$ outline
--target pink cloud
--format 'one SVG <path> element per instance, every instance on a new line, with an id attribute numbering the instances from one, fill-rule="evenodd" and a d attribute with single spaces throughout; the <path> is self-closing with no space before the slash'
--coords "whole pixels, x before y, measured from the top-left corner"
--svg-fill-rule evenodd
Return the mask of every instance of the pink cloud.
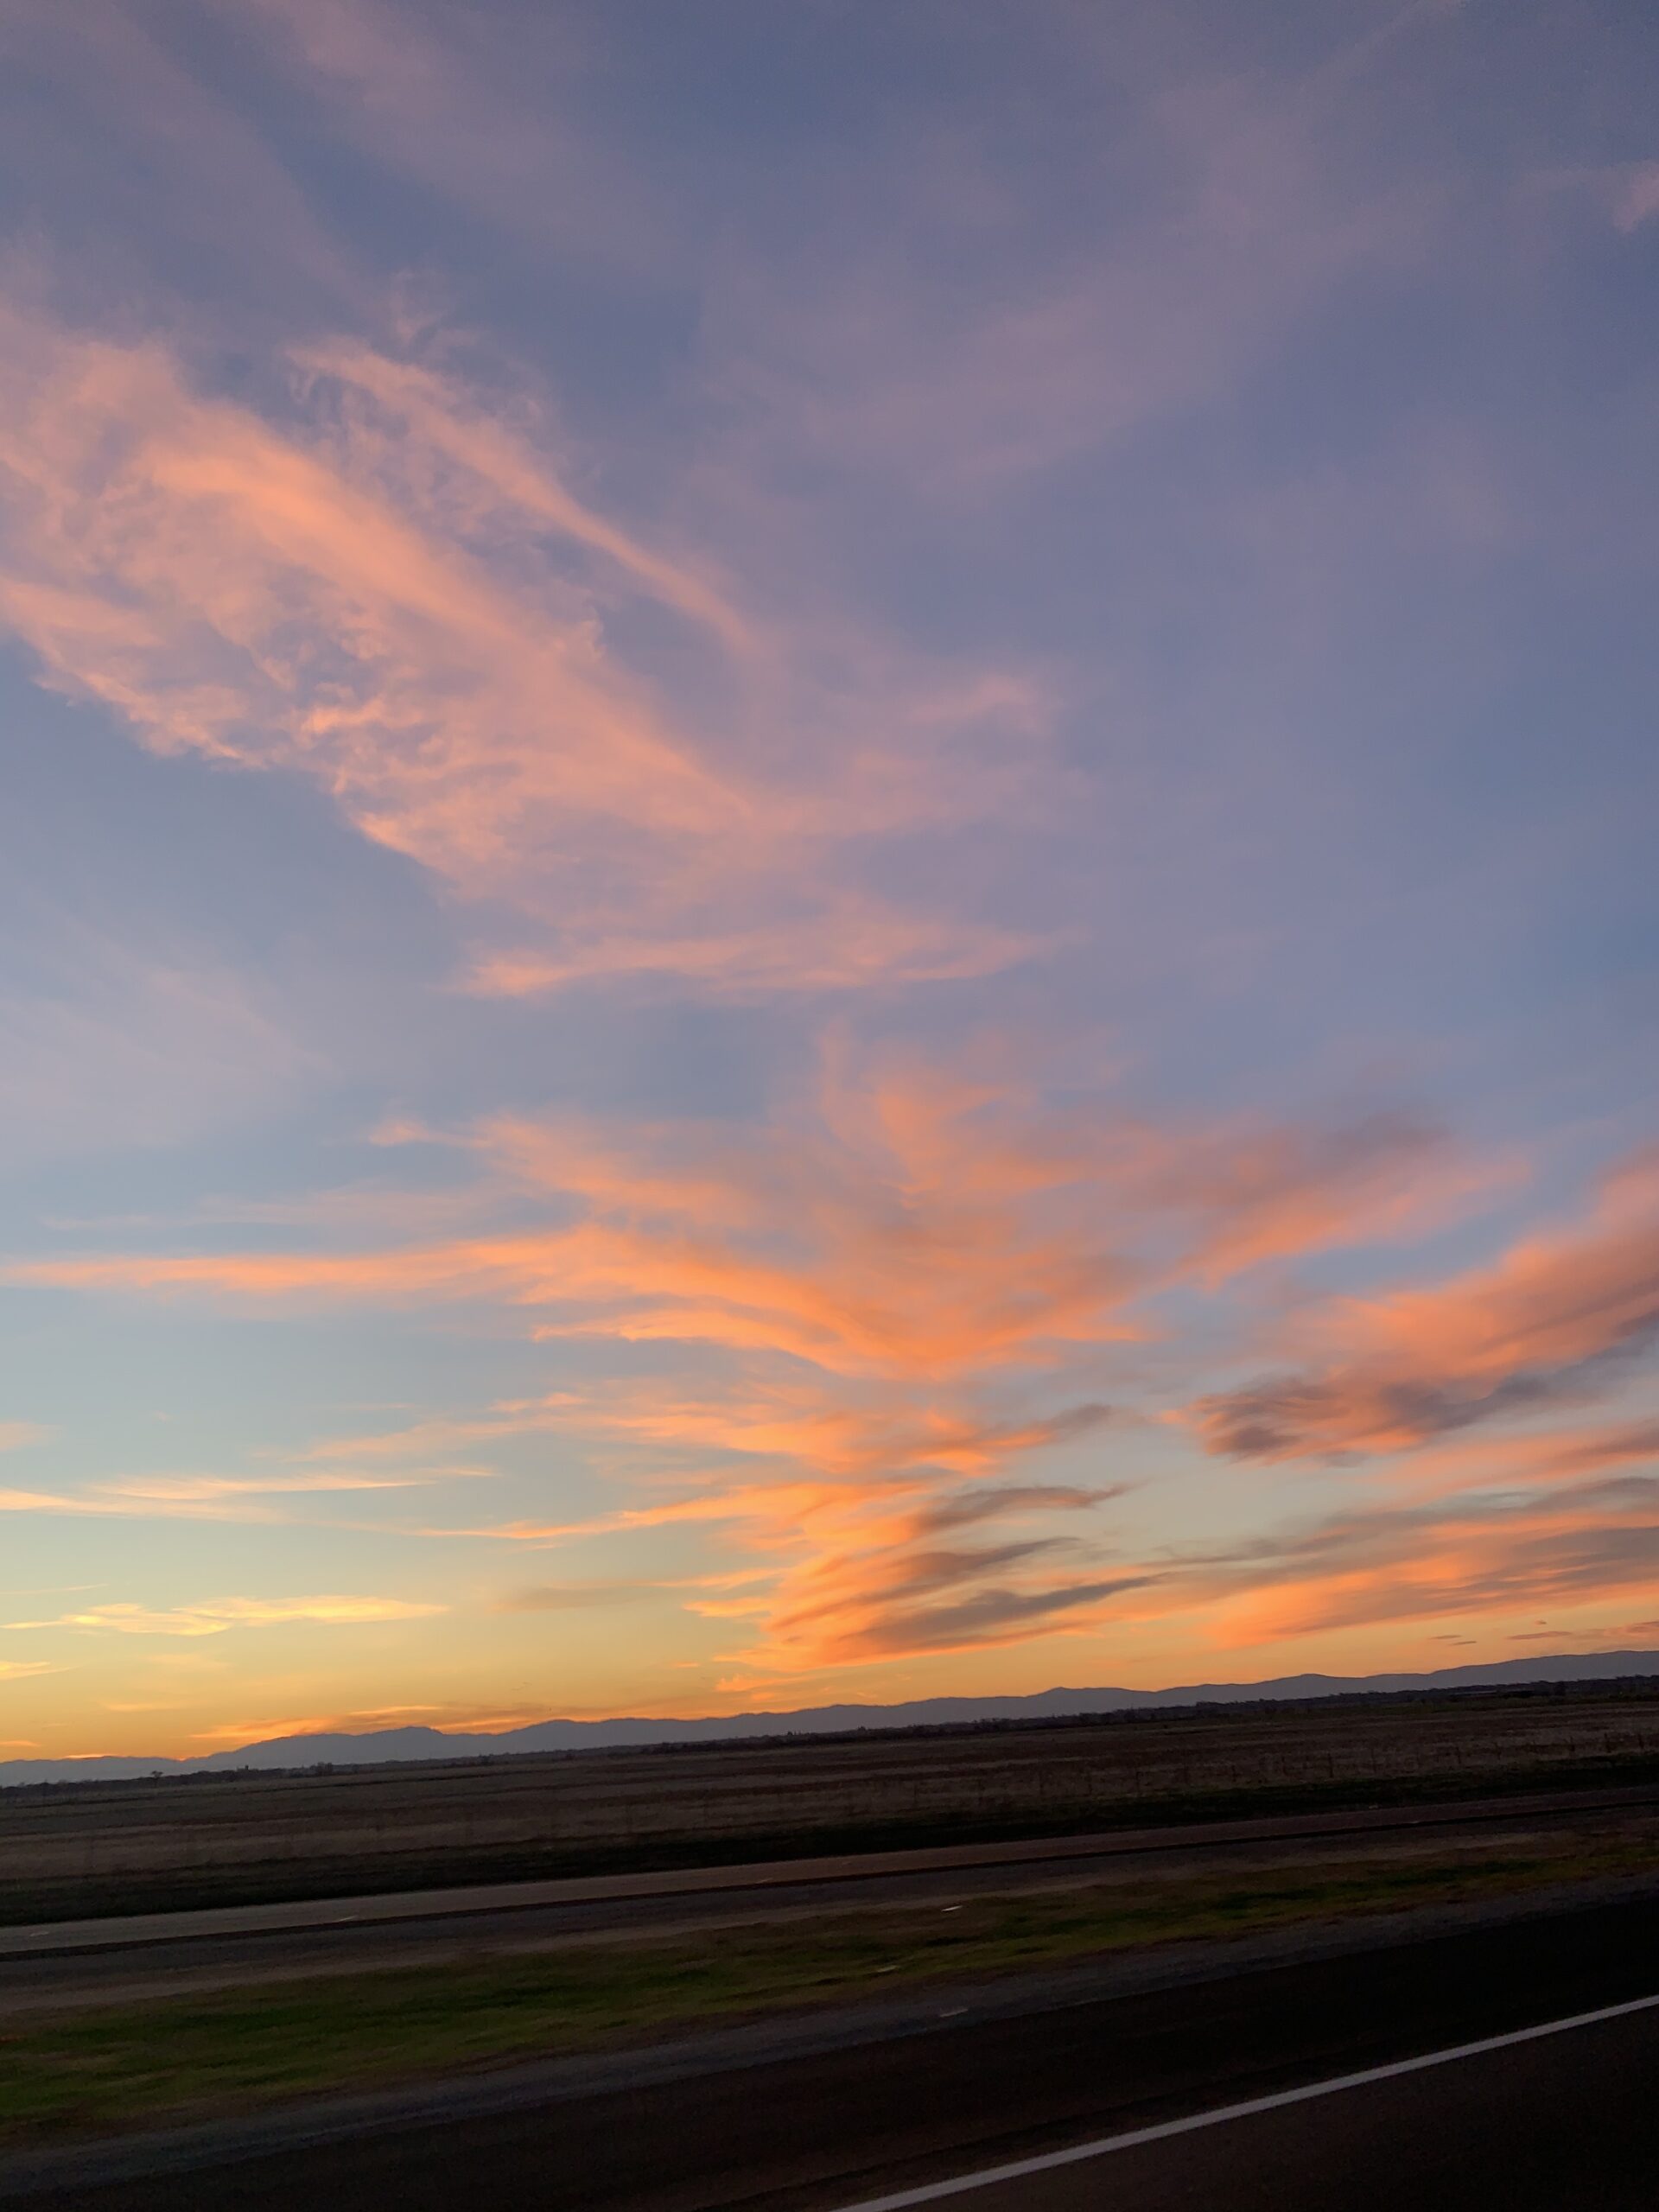
<path id="1" fill-rule="evenodd" d="M 572 13 L 538 11 L 517 21 L 511 41 L 491 40 L 486 22 L 453 15 L 430 16 L 380 0 L 251 0 L 238 14 L 248 29 L 263 32 L 271 59 L 288 67 L 316 104 L 316 114 L 362 156 L 514 233 L 616 270 L 637 271 L 671 251 L 684 232 L 675 209 L 649 192 L 635 163 L 593 122 L 587 79 L 591 42 Z"/>
<path id="2" fill-rule="evenodd" d="M 1613 196 L 1613 218 L 1620 231 L 1630 232 L 1659 213 L 1659 162 L 1652 161 L 1629 165 L 1618 173 Z"/>
<path id="3" fill-rule="evenodd" d="M 1659 161 L 1648 160 L 1614 164 L 1599 168 L 1558 169 L 1542 173 L 1531 179 L 1534 188 L 1552 194 L 1567 193 L 1578 199 L 1586 195 L 1600 207 L 1618 231 L 1630 234 L 1659 213 Z"/>
<path id="4" fill-rule="evenodd" d="M 1412 1512 L 1388 1507 L 1335 1516 L 1321 1524 L 1249 1548 L 1206 1586 L 1209 1597 L 1221 1601 L 1217 1633 L 1229 1643 L 1247 1644 L 1331 1629 L 1425 1618 L 1501 1615 L 1596 1601 L 1607 1594 L 1659 1589 L 1659 1482 L 1652 1477 L 1624 1476 L 1542 1492 L 1487 1493 Z M 1193 1588 L 1206 1588 L 1201 1571 Z"/>
<path id="5" fill-rule="evenodd" d="M 1347 177 L 1341 156 L 1339 81 L 1287 86 L 1219 74 L 1145 98 L 1136 126 L 1102 137 L 1098 166 L 1082 159 L 1071 176 L 1073 200 L 1090 214 L 1057 232 L 1052 208 L 995 157 L 993 130 L 910 133 L 891 148 L 860 148 L 857 172 L 835 179 L 836 216 L 792 270 L 732 255 L 703 317 L 708 378 L 743 428 L 752 466 L 811 454 L 842 470 L 864 469 L 939 498 L 975 498 L 1204 404 L 1281 345 L 1287 325 L 1328 287 L 1363 269 L 1414 255 L 1429 229 L 1430 189 Z M 1082 16 L 1059 31 L 1076 78 L 1118 83 L 1115 40 Z M 849 201 L 864 219 L 845 223 Z"/>
<path id="6" fill-rule="evenodd" d="M 190 752 L 316 780 L 364 836 L 403 853 L 468 897 L 518 911 L 518 940 L 480 950 L 473 986 L 493 995 L 537 993 L 588 979 L 664 972 L 709 990 L 841 989 L 887 981 L 982 975 L 1031 956 L 1043 940 L 976 918 L 906 914 L 861 880 L 861 856 L 887 838 L 925 835 L 1007 804 L 1015 766 L 1028 767 L 1035 700 L 1028 686 L 990 675 L 946 690 L 865 640 L 830 682 L 802 675 L 790 637 L 762 632 L 707 566 L 652 545 L 579 499 L 543 452 L 449 378 L 345 341 L 293 352 L 287 401 L 267 415 L 203 392 L 160 342 L 99 339 L 12 308 L 0 327 L 0 509 L 9 527 L 0 613 L 60 688 L 100 701 L 158 752 Z M 643 602 L 680 623 L 712 705 L 694 719 L 614 644 L 613 617 Z"/>
<path id="7" fill-rule="evenodd" d="M 554 1213 L 543 1224 L 377 1249 L 77 1256 L 14 1266 L 11 1279 L 89 1287 L 229 1291 L 252 1298 L 366 1301 L 484 1300 L 535 1309 L 537 1333 L 705 1342 L 734 1351 L 785 1353 L 836 1375 L 903 1380 L 1052 1364 L 1078 1347 L 1139 1339 L 1148 1324 L 1130 1309 L 1158 1289 L 1185 1281 L 1216 1281 L 1264 1261 L 1393 1234 L 1483 1181 L 1429 1132 L 1385 1120 L 1308 1135 L 1251 1128 L 1157 1131 L 1130 1117 L 1049 1115 L 1011 1081 L 898 1062 L 874 1069 L 840 1066 L 831 1054 L 817 1092 L 765 1131 L 650 1124 L 622 1128 L 496 1119 L 464 1139 L 490 1174 L 538 1194 Z"/>
<path id="8" fill-rule="evenodd" d="M 956 1649 L 1077 1628 L 1164 1573 L 1100 1556 L 1067 1528 L 1119 1486 L 1015 1481 L 1011 1471 L 1032 1454 L 1065 1447 L 1110 1452 L 1126 1419 L 1069 1382 L 1073 1372 L 1147 1338 L 1161 1294 L 1214 1295 L 1241 1276 L 1307 1252 L 1399 1235 L 1459 1208 L 1490 1180 L 1433 1130 L 1388 1116 L 1306 1132 L 1249 1124 L 1154 1128 L 1109 1105 L 1049 1110 L 1005 1070 L 861 1058 L 840 1044 L 826 1053 L 816 1086 L 766 1127 L 493 1118 L 454 1140 L 477 1163 L 480 1211 L 512 1215 L 515 1226 L 393 1246 L 68 1257 L 14 1267 L 11 1279 L 86 1288 L 213 1294 L 296 1305 L 479 1301 L 512 1313 L 536 1338 L 661 1344 L 677 1372 L 575 1386 L 377 1436 L 334 1439 L 315 1447 L 319 1464 L 411 1464 L 546 1430 L 574 1433 L 631 1481 L 655 1468 L 654 1497 L 582 1519 L 526 1517 L 448 1531 L 523 1546 L 716 1522 L 766 1564 L 766 1587 L 686 1600 L 696 1611 L 758 1623 L 745 1662 L 804 1669 L 906 1649 Z M 315 1221 L 347 1230 L 353 1217 L 319 1208 Z"/>
<path id="9" fill-rule="evenodd" d="M 1209 1449 L 1243 1459 L 1294 1459 L 1409 1449 L 1445 1433 L 1596 1389 L 1604 1363 L 1659 1334 L 1659 1151 L 1636 1155 L 1606 1178 L 1586 1222 L 1552 1235 L 1526 1237 L 1491 1267 L 1475 1269 L 1440 1287 L 1334 1303 L 1320 1318 L 1317 1334 L 1336 1351 L 1325 1363 L 1201 1400 L 1192 1413 Z"/>

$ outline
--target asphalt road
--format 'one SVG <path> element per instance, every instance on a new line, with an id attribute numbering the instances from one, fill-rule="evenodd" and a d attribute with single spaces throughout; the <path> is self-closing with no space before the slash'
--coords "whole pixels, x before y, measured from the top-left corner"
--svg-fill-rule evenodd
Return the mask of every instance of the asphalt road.
<path id="1" fill-rule="evenodd" d="M 424 1964 L 491 1951 L 525 1950 L 608 1930 L 642 1932 L 770 1919 L 869 1905 L 916 1904 L 1084 1881 L 1151 1868 L 1173 1872 L 1217 1862 L 1268 1864 L 1298 1859 L 1316 1841 L 1321 1856 L 1414 1834 L 1497 1838 L 1584 1815 L 1653 1808 L 1659 1793 L 1647 1790 L 1558 1793 L 1517 1800 L 1373 1810 L 808 1860 L 209 1910 L 135 1917 L 0 1929 L 0 2018 L 35 2006 L 245 1984 L 251 1980 Z"/>
<path id="2" fill-rule="evenodd" d="M 648 2082 L 620 2073 L 606 2091 L 440 2122 L 415 2112 L 378 2131 L 334 2137 L 302 2117 L 261 2155 L 102 2181 L 90 2167 L 22 2200 L 39 2212 L 346 2212 L 384 2204 L 404 2212 L 469 2212 L 491 2199 L 550 2212 L 849 2212 L 898 2199 L 983 2212 L 1397 2212 L 1500 2207 L 1503 2212 L 1649 2212 L 1659 2201 L 1659 2006 L 1060 2164 L 939 2192 L 989 2170 L 1635 1999 L 1659 1993 L 1659 1903 L 1598 1910 L 1014 2018 L 964 2018 L 906 2038 Z"/>
<path id="3" fill-rule="evenodd" d="M 861 2201 L 847 2212 L 906 2212 L 929 2205 L 956 2212 L 1097 2212 L 1103 2204 L 1159 2212 L 1201 2205 L 1223 2212 L 1351 2212 L 1502 2206 L 1504 2212 L 1649 2211 L 1659 2194 L 1659 1994 L 1636 2010 L 1578 2017 L 1492 2046 L 1461 2046 L 1302 2091 L 1209 2111 L 1182 2120 Z"/>

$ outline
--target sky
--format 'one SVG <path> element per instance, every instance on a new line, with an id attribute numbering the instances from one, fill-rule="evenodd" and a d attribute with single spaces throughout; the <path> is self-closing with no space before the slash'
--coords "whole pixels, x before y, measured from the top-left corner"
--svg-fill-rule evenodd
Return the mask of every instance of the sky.
<path id="1" fill-rule="evenodd" d="M 460 1726 L 1433 1666 L 1659 1643 L 1658 630 L 1659 15 L 1619 0 L 4 0 L 0 62 L 0 1756 L 200 1752 L 310 1727 Z"/>

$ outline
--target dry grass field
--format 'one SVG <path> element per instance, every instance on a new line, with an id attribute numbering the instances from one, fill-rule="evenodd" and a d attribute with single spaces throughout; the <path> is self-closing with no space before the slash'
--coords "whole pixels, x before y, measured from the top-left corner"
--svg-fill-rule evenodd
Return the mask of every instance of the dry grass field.
<path id="1" fill-rule="evenodd" d="M 19 2007 L 1 1998 L 0 2149 L 255 2110 L 315 2095 L 437 2080 L 505 2063 L 648 2044 L 704 2028 L 929 1987 L 950 1988 L 1182 1946 L 1215 1947 L 1290 1929 L 1357 1923 L 1430 1906 L 1497 1907 L 1565 1885 L 1652 1872 L 1659 1827 L 1652 1809 L 1529 1833 L 1524 1825 L 1477 1840 L 1455 1834 L 1317 1847 L 1282 1863 L 1117 1872 L 1104 1879 L 1059 1878 L 1023 1894 L 968 1896 L 951 1904 L 846 1908 L 750 1925 L 571 1937 L 538 1948 L 486 1950 L 416 1965 L 278 1980 L 252 1976 L 246 1985 Z"/>
<path id="2" fill-rule="evenodd" d="M 1554 1689 L 1157 1711 L 1071 1721 L 360 1769 L 48 1785 L 0 1790 L 0 1921 L 35 1919 L 927 1843 L 1659 1778 L 1659 1681 Z"/>

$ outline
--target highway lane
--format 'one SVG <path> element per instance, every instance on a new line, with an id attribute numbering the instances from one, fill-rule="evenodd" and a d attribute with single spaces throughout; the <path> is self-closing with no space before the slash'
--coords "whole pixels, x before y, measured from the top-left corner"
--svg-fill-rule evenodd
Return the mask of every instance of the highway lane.
<path id="1" fill-rule="evenodd" d="M 1516 2205 L 1651 2208 L 1659 2194 L 1658 1994 L 934 2182 L 868 2197 L 840 2212 L 914 2212 L 935 2205 L 959 2212 L 1096 2212 L 1103 2201 L 1133 2203 L 1138 2212 L 1168 2212 L 1198 2202 L 1238 2212 L 1292 2212 L 1321 2207 Z"/>
<path id="2" fill-rule="evenodd" d="M 655 2077 L 622 2054 L 603 2088 L 444 2121 L 416 2111 L 371 2132 L 331 2134 L 325 2114 L 296 2117 L 254 2156 L 231 2134 L 196 2144 L 169 2169 L 113 2175 L 86 2164 L 21 2197 L 0 2166 L 0 2198 L 45 2212 L 342 2212 L 383 2203 L 406 2212 L 469 2212 L 480 2196 L 556 2212 L 849 2212 L 921 2189 L 961 2212 L 1173 2212 L 1178 2206 L 1221 2212 L 1441 2212 L 1497 2205 L 1505 2212 L 1649 2212 L 1659 2201 L 1659 2006 L 1422 2069 L 940 2196 L 937 2190 L 996 2167 L 1634 2000 L 1659 1992 L 1659 1904 L 1597 1910 L 1014 2018 L 954 2020 L 907 2038 Z"/>
<path id="3" fill-rule="evenodd" d="M 1650 1817 L 1659 1795 L 1653 1790 L 1560 1793 L 1515 1800 L 1376 1810 L 816 1859 L 500 1885 L 491 1889 L 385 1894 L 0 1929 L 0 2018 L 49 2003 L 71 2003 L 337 1971 L 428 1964 L 489 1951 L 527 1950 L 608 1931 L 661 1932 L 877 1905 L 918 1904 L 1157 1872 L 1193 1871 L 1210 1862 L 1261 1866 L 1299 1858 L 1316 1845 L 1321 1858 L 1391 1840 L 1498 1838 L 1595 1815 Z"/>

